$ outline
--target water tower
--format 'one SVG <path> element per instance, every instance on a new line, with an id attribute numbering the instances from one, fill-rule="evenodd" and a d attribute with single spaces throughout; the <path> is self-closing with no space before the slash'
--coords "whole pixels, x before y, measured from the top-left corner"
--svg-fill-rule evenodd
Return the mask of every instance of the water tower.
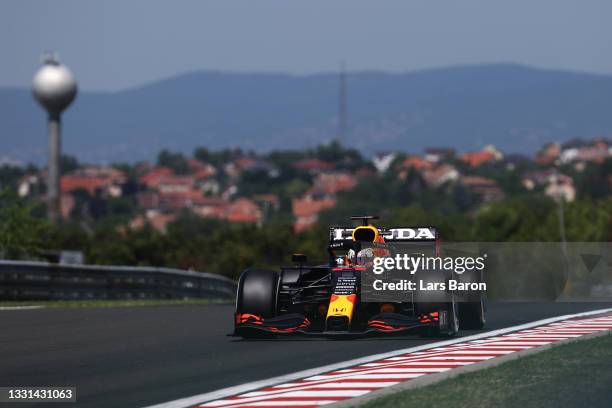
<path id="1" fill-rule="evenodd" d="M 49 55 L 44 57 L 42 66 L 34 76 L 32 86 L 34 96 L 41 105 L 48 113 L 48 180 L 47 184 L 48 208 L 48 216 L 51 223 L 56 223 L 60 217 L 60 165 L 61 143 L 61 114 L 73 101 L 77 93 L 77 84 L 73 75 L 65 65 L 60 64 L 56 55 Z"/>

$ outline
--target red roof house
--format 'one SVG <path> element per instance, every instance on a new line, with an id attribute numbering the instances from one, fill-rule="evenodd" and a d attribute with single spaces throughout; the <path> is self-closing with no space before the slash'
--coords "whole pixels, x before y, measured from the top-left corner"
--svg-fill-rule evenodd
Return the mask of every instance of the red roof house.
<path id="1" fill-rule="evenodd" d="M 323 210 L 334 207 L 336 204 L 335 198 L 328 196 L 316 197 L 307 193 L 306 197 L 292 200 L 292 210 L 295 220 L 294 225 L 294 229 L 297 233 L 308 229 L 314 225 L 318 220 L 318 214 Z"/>
<path id="2" fill-rule="evenodd" d="M 149 171 L 139 178 L 139 183 L 149 188 L 153 189 L 157 188 L 162 178 L 173 175 L 174 173 L 172 169 L 165 167 L 156 167 Z"/>
<path id="3" fill-rule="evenodd" d="M 352 174 L 345 172 L 336 172 L 334 173 L 322 173 L 317 176 L 314 181 L 314 188 L 329 194 L 334 194 L 339 192 L 352 190 L 357 184 L 357 180 Z"/>
<path id="4" fill-rule="evenodd" d="M 258 206 L 252 201 L 246 198 L 239 198 L 233 202 L 226 208 L 225 217 L 229 222 L 236 223 L 254 223 L 259 224 L 262 219 L 262 213 Z"/>
<path id="5" fill-rule="evenodd" d="M 459 159 L 472 167 L 477 167 L 484 163 L 489 162 L 495 160 L 495 153 L 488 151 L 479 151 L 477 152 L 470 152 L 462 154 Z"/>
<path id="6" fill-rule="evenodd" d="M 109 182 L 106 178 L 96 177 L 90 177 L 82 175 L 74 174 L 69 174 L 61 177 L 60 182 L 60 189 L 62 193 L 69 193 L 75 190 L 79 189 L 83 189 L 87 191 L 90 195 L 94 195 L 97 191 L 105 187 Z"/>
<path id="7" fill-rule="evenodd" d="M 419 171 L 433 168 L 433 163 L 426 159 L 419 156 L 413 155 L 409 155 L 403 160 L 401 164 L 401 168 L 408 169 L 412 168 Z"/>

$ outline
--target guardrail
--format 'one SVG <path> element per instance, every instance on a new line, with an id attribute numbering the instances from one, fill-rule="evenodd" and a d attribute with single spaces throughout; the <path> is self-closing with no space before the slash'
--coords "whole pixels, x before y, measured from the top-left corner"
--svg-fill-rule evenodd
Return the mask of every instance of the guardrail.
<path id="1" fill-rule="evenodd" d="M 1 260 L 0 265 L 0 300 L 72 300 L 95 299 L 179 299 L 198 298 L 231 300 L 235 294 L 236 282 L 220 275 L 202 272 L 187 271 L 168 268 L 86 265 L 71 265 L 40 262 Z"/>

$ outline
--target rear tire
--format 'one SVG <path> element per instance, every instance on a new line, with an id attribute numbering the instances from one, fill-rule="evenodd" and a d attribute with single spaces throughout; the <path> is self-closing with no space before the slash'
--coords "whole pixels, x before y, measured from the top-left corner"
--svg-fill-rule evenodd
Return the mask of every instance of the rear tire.
<path id="1" fill-rule="evenodd" d="M 479 302 L 463 302 L 459 304 L 459 315 L 461 327 L 465 329 L 472 330 L 479 330 L 484 327 L 486 322 L 486 318 L 484 300 L 481 299 Z"/>
<path id="2" fill-rule="evenodd" d="M 454 296 L 452 301 L 448 303 L 446 308 L 447 314 L 447 322 L 446 327 L 439 327 L 434 330 L 437 337 L 455 337 L 459 332 L 460 326 L 459 309 L 458 311 L 459 304 L 454 300 Z"/>
<path id="3" fill-rule="evenodd" d="M 236 300 L 236 313 L 246 313 L 256 315 L 264 318 L 268 317 L 272 317 L 276 315 L 276 309 L 279 279 L 278 273 L 270 270 L 258 269 L 247 269 L 242 273 L 238 284 Z"/>

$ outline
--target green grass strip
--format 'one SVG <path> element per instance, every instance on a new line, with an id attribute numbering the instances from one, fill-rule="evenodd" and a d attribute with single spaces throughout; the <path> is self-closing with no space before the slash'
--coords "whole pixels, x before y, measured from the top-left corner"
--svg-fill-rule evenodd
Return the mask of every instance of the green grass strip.
<path id="1" fill-rule="evenodd" d="M 404 391 L 368 402 L 363 406 L 368 408 L 439 407 L 471 408 L 476 407 L 518 407 L 522 408 L 535 407 L 612 407 L 612 335 L 607 335 L 602 337 L 555 346 L 548 350 L 504 363 L 498 366 L 460 375 L 425 387 Z"/>

